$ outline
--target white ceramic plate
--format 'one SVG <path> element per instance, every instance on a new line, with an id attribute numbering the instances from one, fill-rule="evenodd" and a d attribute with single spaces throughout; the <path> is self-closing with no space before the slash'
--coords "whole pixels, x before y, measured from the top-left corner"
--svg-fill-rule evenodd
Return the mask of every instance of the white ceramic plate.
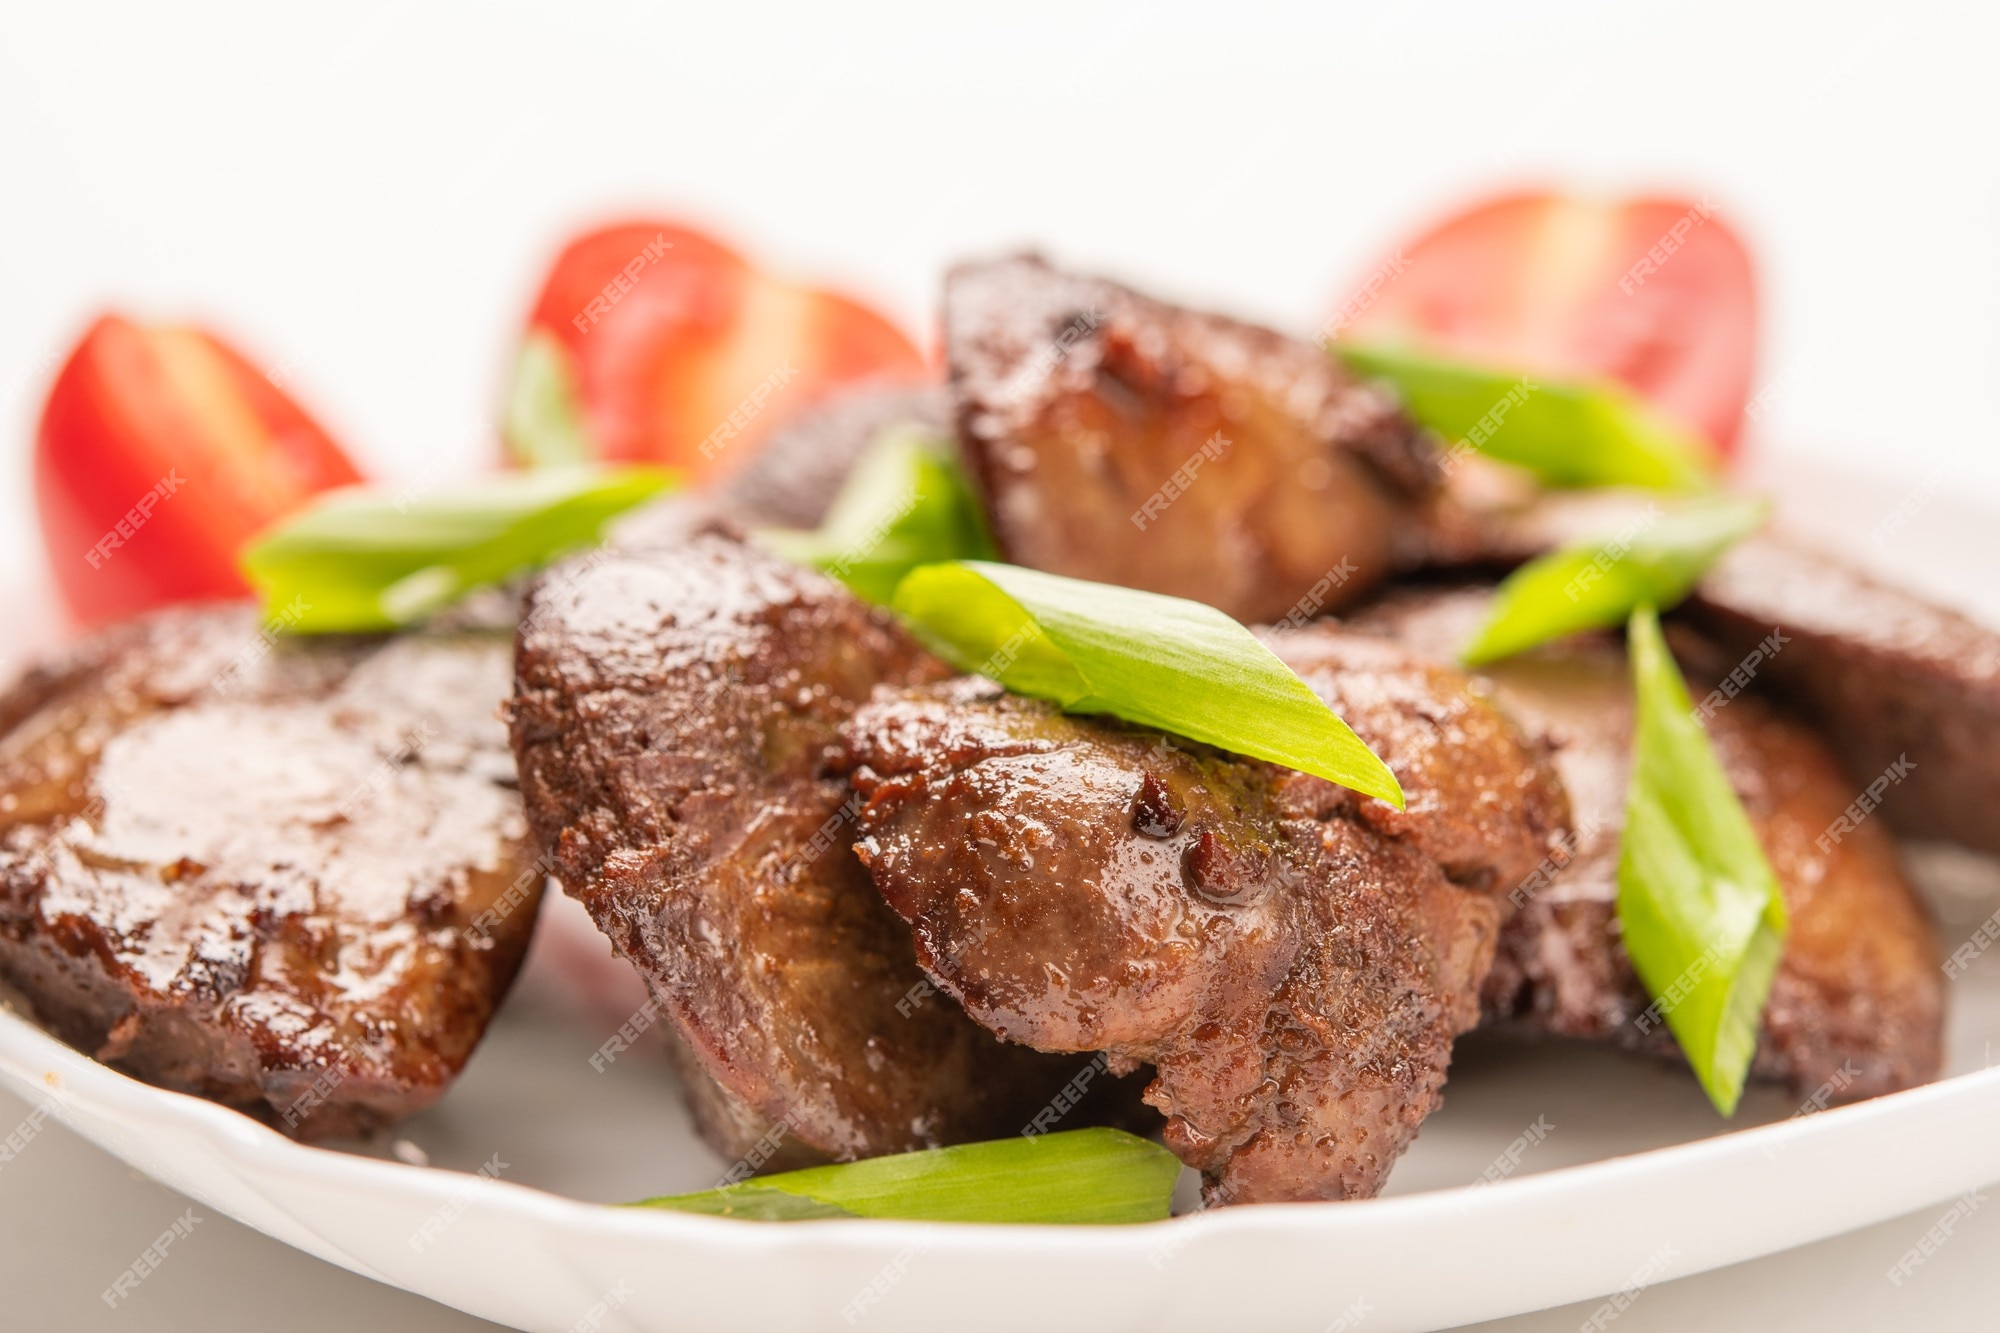
<path id="1" fill-rule="evenodd" d="M 0 1013 L 0 1081 L 147 1174 L 289 1244 L 360 1273 L 521 1329 L 966 1328 L 1216 1329 L 1428 1329 L 1589 1298 L 1766 1254 L 1943 1201 L 2000 1177 L 2000 1069 L 1989 1069 L 2000 1028 L 2000 949 L 1953 987 L 1948 1079 L 1904 1094 L 1797 1118 L 1786 1096 L 1755 1088 L 1731 1127 L 1720 1124 L 1685 1073 L 1584 1046 L 1477 1035 L 1460 1044 L 1445 1109 L 1430 1120 L 1382 1199 L 1360 1204 L 1239 1208 L 1132 1228 L 941 1227 L 862 1221 L 768 1225 L 602 1207 L 600 1203 L 713 1184 L 723 1165 L 694 1138 L 667 1070 L 633 1052 L 596 1074 L 587 1062 L 615 1021 L 619 1000 L 580 1010 L 562 991 L 564 949 L 597 946 L 571 904 L 556 899 L 523 983 L 461 1081 L 439 1106 L 401 1127 L 403 1157 L 426 1155 L 436 1170 L 393 1161 L 390 1144 L 304 1148 L 229 1110 L 135 1082 L 65 1047 L 11 1013 Z M 2000 624 L 1979 577 L 1992 520 L 1928 496 L 1921 517 L 1863 555 Z M 1815 474 L 1811 485 L 1779 477 L 1803 527 L 1869 533 L 1920 485 Z M 1914 858 L 1950 949 L 2000 903 L 2000 867 L 1947 850 L 1919 849 Z M 1506 1179 L 1469 1187 L 1498 1162 Z"/>

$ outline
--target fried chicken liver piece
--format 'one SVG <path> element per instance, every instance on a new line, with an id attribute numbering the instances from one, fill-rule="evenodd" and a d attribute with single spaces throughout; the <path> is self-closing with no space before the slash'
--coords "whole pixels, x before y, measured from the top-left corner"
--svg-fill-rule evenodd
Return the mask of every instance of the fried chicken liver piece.
<path id="1" fill-rule="evenodd" d="M 1928 915 L 1899 867 L 1895 841 L 1879 820 L 1833 834 L 1857 790 L 1827 744 L 1809 729 L 1754 696 L 1708 695 L 1705 683 L 1727 673 L 1735 660 L 1683 631 L 1674 635 L 1695 699 L 1707 702 L 1703 720 L 1783 889 L 1790 922 L 1752 1070 L 1759 1077 L 1783 1080 L 1803 1095 L 1825 1088 L 1842 1100 L 1899 1090 L 1936 1077 L 1942 1058 L 1943 983 Z M 1533 874 L 1508 890 L 1521 907 L 1505 925 L 1484 1000 L 1490 1015 L 1558 1033 L 1672 1054 L 1672 1042 L 1656 1024 L 1641 1030 L 1648 999 L 1620 942 L 1616 915 L 1617 869 L 1633 724 L 1629 669 L 1622 646 L 1609 636 L 1578 636 L 1480 669 L 1503 709 L 1551 746 L 1575 812 L 1576 838 L 1566 867 Z M 1396 592 L 1348 621 L 1356 628 L 1389 634 L 1419 650 L 1444 653 L 1469 640 L 1491 604 L 1490 586 Z"/>
<path id="2" fill-rule="evenodd" d="M 1244 622 L 1275 621 L 1303 605 L 1314 611 L 1351 601 L 1405 560 L 1422 532 L 1413 518 L 1439 487 L 1436 448 L 1385 389 L 1355 379 L 1319 347 L 1252 324 L 1168 305 L 1109 281 L 1065 273 L 1032 256 L 954 268 L 946 281 L 945 343 L 960 443 L 998 545 L 1010 562 L 1059 574 L 1182 596 L 1216 606 Z"/>
<path id="3" fill-rule="evenodd" d="M 0 974 L 60 1038 L 137 1078 L 243 1109 L 300 1139 L 367 1132 L 416 1112 L 441 1097 L 467 1060 L 513 980 L 532 931 L 546 873 L 533 860 L 497 708 L 508 690 L 510 645 L 503 633 L 415 633 L 384 639 L 285 639 L 263 629 L 249 606 L 158 612 L 101 632 L 35 668 L 0 699 Z"/>
<path id="4" fill-rule="evenodd" d="M 726 480 L 715 498 L 718 507 L 746 525 L 810 529 L 819 525 L 856 464 L 885 432 L 911 431 L 932 439 L 949 440 L 952 435 L 950 398 L 942 384 L 903 385 L 869 382 L 835 392 L 782 423 L 752 458 Z"/>
<path id="5" fill-rule="evenodd" d="M 826 764 L 838 728 L 878 683 L 913 684 L 946 674 L 890 619 L 828 580 L 715 531 L 596 552 L 555 567 L 533 585 L 521 629 L 511 723 L 526 809 L 566 891 L 583 902 L 616 951 L 639 970 L 678 1040 L 698 1126 L 721 1155 L 740 1158 L 762 1139 L 761 1166 L 861 1157 L 1015 1133 L 1078 1066 L 1003 1045 L 923 984 L 906 927 L 884 905 L 849 848 L 852 794 Z"/>
<path id="6" fill-rule="evenodd" d="M 1311 630 L 1283 646 L 1313 676 L 1333 672 L 1364 706 L 1352 719 L 1377 741 L 1391 717 L 1397 733 L 1382 749 L 1413 789 L 1408 816 L 1323 781 L 1104 719 L 1072 717 L 976 678 L 878 691 L 847 726 L 855 789 L 864 797 L 857 848 L 884 897 L 912 926 L 923 967 L 977 1019 L 1005 1037 L 1046 1051 L 1106 1051 L 1115 1069 L 1154 1066 L 1147 1101 L 1167 1115 L 1166 1143 L 1204 1176 L 1208 1200 L 1231 1203 L 1371 1197 L 1439 1099 L 1454 1034 L 1473 1024 L 1502 906 L 1485 888 L 1525 873 L 1566 833 L 1562 793 L 1536 751 L 1461 687 L 1435 698 L 1452 673 L 1428 674 L 1363 644 L 1349 661 L 1332 631 Z M 1456 763 L 1464 770 L 1509 774 L 1489 787 L 1494 806 L 1470 813 L 1424 784 Z M 1373 669 L 1401 673 L 1397 681 L 1360 682 Z"/>
<path id="7" fill-rule="evenodd" d="M 1779 527 L 1745 538 L 1720 559 L 1673 616 L 1718 645 L 1733 667 L 1747 662 L 1756 687 L 1812 723 L 1840 757 L 1852 782 L 1863 787 L 1890 775 L 1879 795 L 1887 820 L 1907 836 L 1945 839 L 1986 852 L 2000 852 L 2000 683 L 2000 633 L 1910 590 L 1885 581 Z M 1457 538 L 1431 556 L 1446 567 L 1511 568 L 1556 546 L 1618 532 L 1660 501 L 1650 494 L 1605 489 L 1458 506 Z"/>

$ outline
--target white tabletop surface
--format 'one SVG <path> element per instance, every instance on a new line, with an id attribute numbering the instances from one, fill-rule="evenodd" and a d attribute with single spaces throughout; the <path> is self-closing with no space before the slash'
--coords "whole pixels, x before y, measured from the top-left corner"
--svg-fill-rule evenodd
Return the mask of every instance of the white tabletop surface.
<path id="1" fill-rule="evenodd" d="M 927 326 L 938 271 L 954 255 L 1025 243 L 1293 327 L 1311 327 L 1355 270 L 1415 220 L 1467 193 L 1520 179 L 1710 191 L 1758 251 L 1767 288 L 1764 433 L 1988 499 L 2000 496 L 1992 405 L 2000 395 L 2000 158 L 1990 146 L 2000 115 L 2000 10 L 1974 3 L 1755 7 L 1732 3 L 1264 6 L 1013 4 L 994 11 L 897 3 L 763 11 L 741 5 L 435 9 L 365 2 L 307 11 L 235 1 L 176 6 L 14 5 L 0 25 L 0 567 L 32 571 L 38 560 L 25 447 L 53 363 L 98 308 L 208 317 L 290 371 L 302 395 L 378 474 L 423 475 L 485 461 L 507 350 L 544 256 L 569 228 L 613 210 L 659 207 L 710 220 L 773 262 L 871 291 L 916 329 Z M 25 1329 L 473 1329 L 479 1322 L 309 1259 L 219 1216 L 201 1222 L 134 1298 L 112 1311 L 97 1293 L 187 1206 L 53 1123 L 0 1172 L 0 1325 Z M 1978 1211 L 1901 1287 L 1884 1274 L 1936 1219 L 1928 1214 L 1643 1293 L 1615 1322 L 1619 1331 L 1994 1327 L 2000 1208 Z M 1487 1325 L 1506 1330 L 1577 1329 L 1595 1304 Z M 0 1130 L 26 1112 L 0 1096 Z"/>

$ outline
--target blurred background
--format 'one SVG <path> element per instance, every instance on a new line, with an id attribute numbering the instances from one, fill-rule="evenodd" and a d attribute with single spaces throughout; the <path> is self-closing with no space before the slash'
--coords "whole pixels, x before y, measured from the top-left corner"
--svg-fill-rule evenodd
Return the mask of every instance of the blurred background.
<path id="1" fill-rule="evenodd" d="M 527 310 L 558 246 L 594 222 L 651 213 L 705 225 L 768 268 L 864 295 L 928 345 L 941 272 L 952 259 L 1028 244 L 1175 296 L 1310 333 L 1377 258 L 1442 213 L 1506 186 L 1707 195 L 1756 256 L 1764 316 L 1749 443 L 1884 476 L 1884 510 L 1920 482 L 1959 503 L 2000 503 L 1992 404 L 2000 387 L 2000 82 L 1991 77 L 2000 10 L 1971 3 L 1770 5 L 1529 0 L 1509 5 L 1015 4 L 991 10 L 886 2 L 827 7 L 494 4 L 434 9 L 357 2 L 311 11 L 248 3 L 15 5 L 0 22 L 0 576 L 4 596 L 33 596 L 44 580 L 29 477 L 30 439 L 50 379 L 91 318 L 112 307 L 149 320 L 199 319 L 230 336 L 296 395 L 372 475 L 426 477 L 490 466 L 501 454 L 495 424 Z M 0 1215 L 14 1286 L 75 1263 L 49 1327 L 108 1315 L 67 1304 L 133 1252 L 126 1234 L 104 1240 L 68 1188 L 87 1180 L 93 1209 L 162 1205 L 107 1158 L 70 1142 L 9 1181 Z M 1738 1271 L 1689 1281 L 1619 1327 L 1682 1327 L 1688 1311 L 1746 1311 L 1777 1327 L 1810 1304 L 1827 1327 L 1879 1293 L 1873 1253 L 1911 1233 L 1905 1224 Z M 401 1328 L 475 1325 L 322 1266 L 218 1220 L 209 1260 L 190 1252 L 157 1292 L 159 1328 L 206 1305 L 216 1284 L 277 1265 L 305 1327 L 348 1327 L 344 1308 Z M 1882 1311 L 1952 1328 L 1981 1275 L 1975 1263 Z M 332 1306 L 300 1298 L 316 1282 Z"/>
<path id="2" fill-rule="evenodd" d="M 277 375 L 372 474 L 409 474 L 490 462 L 498 405 L 526 309 L 556 247 L 589 223 L 643 210 L 702 222 L 768 267 L 855 290 L 928 342 L 941 268 L 954 258 L 1032 242 L 1065 259 L 1304 332 L 1315 327 L 1376 256 L 1470 197 L 1517 182 L 1612 192 L 1655 187 L 1713 199 L 1756 254 L 1766 311 L 1753 436 L 1890 470 L 1947 470 L 1950 493 L 2000 494 L 1988 401 L 2000 375 L 2000 160 L 1988 143 L 2000 106 L 1989 65 L 2000 18 L 1975 3 L 1756 7 L 1699 3 L 1603 5 L 1541 1 L 1504 6 L 1016 5 L 944 15 L 917 3 L 821 8 L 488 5 L 446 11 L 358 2 L 310 14 L 248 3 L 18 8 L 0 45 L 0 235 L 0 558 L 9 569 L 37 559 L 25 483 L 33 420 L 58 361 L 100 309 L 211 322 Z"/>

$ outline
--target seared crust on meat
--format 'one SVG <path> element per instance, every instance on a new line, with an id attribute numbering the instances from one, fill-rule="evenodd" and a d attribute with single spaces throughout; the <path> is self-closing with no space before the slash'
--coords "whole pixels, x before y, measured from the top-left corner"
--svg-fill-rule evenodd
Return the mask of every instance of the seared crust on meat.
<path id="1" fill-rule="evenodd" d="M 1569 799 L 1549 759 L 1547 744 L 1526 737 L 1477 680 L 1438 660 L 1374 636 L 1352 633 L 1324 622 L 1299 630 L 1264 630 L 1261 637 L 1396 773 L 1407 797 L 1404 811 L 1296 773 L 1286 778 L 1349 801 L 1357 817 L 1386 834 L 1410 840 L 1434 860 L 1454 883 L 1486 895 L 1504 895 L 1566 843 L 1570 822 Z"/>
<path id="2" fill-rule="evenodd" d="M 1356 380 L 1318 347 L 1238 320 L 1171 307 L 1109 281 L 1066 274 L 1031 256 L 958 267 L 946 279 L 946 348 L 960 440 L 998 545 L 1010 561 L 1050 572 L 1193 598 L 1247 621 L 1277 620 L 1308 600 L 1312 611 L 1341 604 L 1378 582 L 1408 553 L 1399 545 L 1418 535 L 1409 519 L 1438 486 L 1435 448 L 1386 390 Z"/>
<path id="3" fill-rule="evenodd" d="M 1211 1203 L 1354 1198 L 1372 1195 L 1439 1099 L 1454 1034 L 1472 1023 L 1501 910 L 1497 899 L 1455 885 L 1432 856 L 1449 855 L 1467 880 L 1490 885 L 1563 836 L 1561 792 L 1535 753 L 1482 704 L 1430 695 L 1455 673 L 1408 672 L 1395 684 L 1360 677 L 1406 665 L 1405 655 L 1363 643 L 1347 654 L 1332 631 L 1311 630 L 1283 646 L 1312 676 L 1337 681 L 1362 718 L 1395 733 L 1418 797 L 1405 817 L 1324 781 L 1109 721 L 1066 716 L 977 679 L 879 691 L 848 726 L 855 789 L 864 796 L 858 849 L 887 901 L 913 925 L 924 968 L 974 1016 L 1004 1036 L 1048 1051 L 1107 1051 L 1113 1068 L 1156 1067 L 1147 1100 L 1167 1115 L 1166 1143 L 1204 1175 Z M 1423 783 L 1454 760 L 1490 772 L 1510 764 L 1540 769 L 1534 780 L 1493 783 L 1496 808 L 1458 818 Z M 1481 829 L 1501 829 L 1510 813 L 1525 831 L 1503 830 L 1480 853 Z"/>
<path id="4" fill-rule="evenodd" d="M 414 634 L 391 639 L 273 641 L 247 606 L 164 612 L 105 631 L 28 675 L 0 703 L 0 972 L 69 1043 L 142 1079 L 260 1113 L 297 1138 L 363 1132 L 428 1106 L 459 1072 L 511 982 L 531 932 L 544 875 L 531 861 L 497 708 L 507 689 L 509 644 L 501 634 Z"/>
<path id="5" fill-rule="evenodd" d="M 878 683 L 931 680 L 946 672 L 887 618 L 824 578 L 713 532 L 666 545 L 594 553 L 553 569 L 534 584 L 521 630 L 511 722 L 526 808 L 566 890 L 585 904 L 618 953 L 636 965 L 685 1048 L 685 1068 L 713 1082 L 694 1084 L 692 1100 L 704 1132 L 724 1156 L 740 1156 L 772 1127 L 804 1154 L 845 1159 L 1015 1133 L 1077 1067 L 1002 1044 L 924 986 L 906 927 L 884 906 L 848 847 L 853 806 L 845 784 L 826 770 L 838 727 Z"/>
<path id="6" fill-rule="evenodd" d="M 1856 793 L 1831 752 L 1812 732 L 1753 697 L 1739 696 L 1708 713 L 1703 720 L 1783 889 L 1790 922 L 1752 1072 L 1783 1081 L 1805 1094 L 1829 1085 L 1844 1099 L 1907 1088 L 1935 1077 L 1942 1058 L 1943 985 L 1931 922 L 1897 863 L 1894 840 L 1874 821 L 1820 844 Z M 1632 731 L 1631 682 L 1623 648 L 1611 636 L 1578 636 L 1481 669 L 1502 708 L 1551 744 L 1574 809 L 1578 837 L 1566 869 L 1556 862 L 1516 884 L 1521 909 L 1505 927 L 1484 998 L 1489 1013 L 1566 1035 L 1614 1041 L 1671 1055 L 1674 1044 L 1660 1029 L 1643 1035 L 1634 1022 L 1649 1003 L 1617 936 L 1616 873 Z M 1396 593 L 1349 622 L 1434 653 L 1468 641 L 1490 605 L 1490 588 Z M 1675 644 L 1698 700 L 1705 663 L 1724 673 L 1736 659 L 1681 634 Z"/>

